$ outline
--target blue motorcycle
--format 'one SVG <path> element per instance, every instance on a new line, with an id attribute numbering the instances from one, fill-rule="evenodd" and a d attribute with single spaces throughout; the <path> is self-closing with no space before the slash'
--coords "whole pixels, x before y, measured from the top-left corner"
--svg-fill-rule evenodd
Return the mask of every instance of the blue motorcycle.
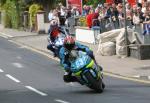
<path id="1" fill-rule="evenodd" d="M 103 80 L 103 75 L 101 69 L 101 67 L 96 65 L 96 64 L 93 59 L 84 52 L 82 51 L 72 50 L 69 57 L 69 60 L 71 64 L 71 71 L 73 74 L 78 80 L 80 84 L 85 85 L 90 88 L 95 90 L 95 91 L 100 93 L 103 92 L 103 91 L 105 87 L 105 83 L 104 85 L 102 78 Z"/>

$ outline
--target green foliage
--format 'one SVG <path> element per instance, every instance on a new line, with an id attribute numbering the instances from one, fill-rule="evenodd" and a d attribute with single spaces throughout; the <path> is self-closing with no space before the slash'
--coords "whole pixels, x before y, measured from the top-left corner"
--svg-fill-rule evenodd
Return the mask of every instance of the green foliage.
<path id="1" fill-rule="evenodd" d="M 30 19 L 29 17 L 30 21 L 30 26 L 33 27 L 35 25 L 36 21 L 36 15 L 39 9 L 40 10 L 41 9 L 41 5 L 36 4 L 32 4 L 29 8 Z"/>
<path id="2" fill-rule="evenodd" d="M 83 6 L 84 4 L 89 5 L 93 5 L 95 8 L 99 3 L 103 3 L 101 2 L 105 0 L 83 0 Z"/>
<path id="3" fill-rule="evenodd" d="M 17 19 L 16 15 L 17 17 L 14 3 L 9 0 L 7 0 L 5 4 L 4 3 L 5 17 L 5 27 L 11 27 L 11 26 L 15 28 L 17 28 L 16 24 L 17 25 L 18 24 L 14 22 L 18 22 Z"/>
<path id="4" fill-rule="evenodd" d="M 5 27 L 19 28 L 20 24 L 20 16 L 22 8 L 22 4 L 23 4 L 22 0 L 5 0 L 5 3 L 4 1 L 2 6 L 3 10 L 5 10 L 5 20 L 4 21 Z"/>
<path id="5" fill-rule="evenodd" d="M 6 0 L 1 0 L 0 2 L 0 6 L 4 5 L 6 2 Z"/>
<path id="6" fill-rule="evenodd" d="M 8 14 L 7 12 L 4 16 L 4 27 L 11 28 L 12 27 L 11 23 L 11 19 Z"/>
<path id="7" fill-rule="evenodd" d="M 86 24 L 86 17 L 82 16 L 79 18 L 80 26 L 84 27 L 88 26 Z"/>
<path id="8" fill-rule="evenodd" d="M 61 3 L 65 6 L 66 6 L 66 0 L 56 0 L 56 4 Z"/>

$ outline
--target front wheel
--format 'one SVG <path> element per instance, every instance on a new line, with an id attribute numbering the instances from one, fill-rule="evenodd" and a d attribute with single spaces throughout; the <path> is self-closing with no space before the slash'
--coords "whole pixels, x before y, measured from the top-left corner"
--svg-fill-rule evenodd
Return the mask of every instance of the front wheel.
<path id="1" fill-rule="evenodd" d="M 96 92 L 101 93 L 104 91 L 105 85 L 100 77 L 98 80 L 94 78 L 92 74 L 90 72 L 86 72 L 85 74 L 84 72 L 84 75 L 86 78 L 88 82 L 88 87 L 95 90 Z"/>

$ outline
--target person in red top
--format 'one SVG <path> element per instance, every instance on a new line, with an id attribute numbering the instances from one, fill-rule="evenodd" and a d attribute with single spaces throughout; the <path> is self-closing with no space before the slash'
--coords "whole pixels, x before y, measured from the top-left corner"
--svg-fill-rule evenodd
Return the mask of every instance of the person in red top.
<path id="1" fill-rule="evenodd" d="M 94 10 L 91 10 L 90 14 L 87 15 L 86 17 L 86 23 L 87 23 L 87 25 L 89 28 L 92 28 L 92 26 L 94 26 L 95 23 L 93 22 L 93 20 L 97 20 L 99 16 L 99 14 L 98 11 L 94 12 Z M 94 23 L 94 24 L 93 24 Z"/>
<path id="2" fill-rule="evenodd" d="M 92 12 L 90 15 L 89 13 L 86 17 L 86 23 L 89 28 L 93 27 L 92 26 L 92 19 L 94 14 Z"/>

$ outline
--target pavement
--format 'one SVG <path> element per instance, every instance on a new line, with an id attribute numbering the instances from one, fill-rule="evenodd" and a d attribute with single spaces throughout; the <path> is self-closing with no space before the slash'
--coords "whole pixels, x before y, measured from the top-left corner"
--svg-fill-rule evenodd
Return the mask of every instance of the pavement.
<path id="1" fill-rule="evenodd" d="M 120 76 L 130 78 L 142 80 L 150 82 L 150 60 L 139 60 L 135 58 L 129 57 L 123 58 L 119 58 L 119 57 L 115 55 L 116 56 L 103 56 L 97 53 L 98 44 L 90 44 L 81 42 L 85 45 L 89 46 L 94 51 L 95 57 L 99 65 L 101 65 L 103 68 L 105 73 L 109 73 L 111 74 Z M 25 46 L 27 46 L 33 48 L 46 54 L 51 55 L 51 52 L 47 50 L 47 43 L 48 45 L 47 38 L 48 34 L 39 34 L 31 32 L 21 31 L 12 29 L 8 29 L 4 28 L 0 25 L 0 36 L 4 37 L 8 39 L 16 42 Z"/>

